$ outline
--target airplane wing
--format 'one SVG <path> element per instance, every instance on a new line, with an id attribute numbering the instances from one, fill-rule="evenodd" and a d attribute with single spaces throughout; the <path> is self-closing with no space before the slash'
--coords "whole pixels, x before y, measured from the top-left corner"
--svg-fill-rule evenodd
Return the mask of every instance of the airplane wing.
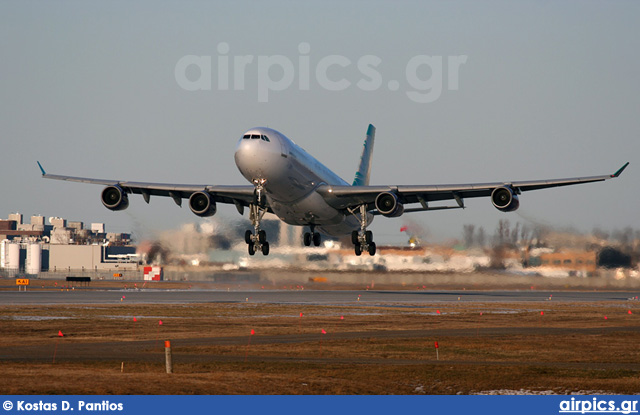
<path id="1" fill-rule="evenodd" d="M 374 214 L 393 216 L 382 212 L 376 202 L 380 195 L 389 193 L 395 196 L 397 202 L 402 205 L 419 203 L 421 207 L 403 209 L 403 213 L 410 212 L 459 208 L 464 208 L 464 199 L 480 197 L 498 197 L 497 189 L 506 189 L 502 195 L 508 198 L 510 193 L 509 201 L 514 199 L 517 204 L 517 197 L 521 192 L 602 181 L 618 177 L 629 164 L 628 162 L 613 174 L 596 176 L 545 180 L 503 182 L 470 184 L 432 185 L 364 186 L 338 186 L 322 185 L 316 189 L 333 208 L 348 210 L 364 204 L 368 205 L 367 210 Z M 446 200 L 456 200 L 456 206 L 429 206 L 430 202 L 444 201 Z M 497 208 L 501 201 L 497 199 L 493 203 Z M 505 205 L 505 211 L 510 207 Z"/>
<path id="2" fill-rule="evenodd" d="M 141 194 L 148 204 L 151 196 L 158 196 L 171 197 L 177 205 L 181 206 L 182 199 L 188 199 L 194 192 L 203 192 L 208 193 L 212 200 L 219 203 L 234 204 L 242 215 L 244 207 L 253 202 L 254 198 L 254 186 L 248 185 L 229 186 L 213 185 L 175 184 L 139 182 L 117 180 L 99 179 L 80 177 L 57 175 L 46 173 L 41 164 L 38 162 L 43 178 L 108 186 L 116 186 L 120 188 L 128 194 Z"/>

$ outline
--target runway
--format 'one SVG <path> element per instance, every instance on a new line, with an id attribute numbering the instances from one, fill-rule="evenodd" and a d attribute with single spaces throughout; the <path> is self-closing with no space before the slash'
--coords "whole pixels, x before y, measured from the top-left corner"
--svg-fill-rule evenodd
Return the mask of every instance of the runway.
<path id="1" fill-rule="evenodd" d="M 635 300 L 640 291 L 485 291 L 450 290 L 442 291 L 418 291 L 332 290 L 240 290 L 236 291 L 208 290 L 92 290 L 77 289 L 68 291 L 57 290 L 20 292 L 16 291 L 0 291 L 0 305 L 49 305 L 72 304 L 114 304 L 118 303 L 137 304 L 185 304 L 208 303 L 244 303 L 330 305 L 348 305 L 352 304 L 365 305 L 403 304 L 412 305 L 427 303 L 452 302 L 518 303 L 551 301 L 556 302 L 616 302 Z"/>

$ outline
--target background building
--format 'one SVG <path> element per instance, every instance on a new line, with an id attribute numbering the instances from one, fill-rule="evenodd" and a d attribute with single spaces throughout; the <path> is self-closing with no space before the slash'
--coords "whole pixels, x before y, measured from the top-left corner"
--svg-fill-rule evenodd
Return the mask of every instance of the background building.
<path id="1" fill-rule="evenodd" d="M 135 246 L 131 246 L 131 235 L 126 233 L 106 233 L 104 223 L 92 223 L 90 229 L 85 229 L 83 222 L 71 221 L 57 217 L 49 217 L 47 225 L 43 216 L 32 216 L 29 224 L 23 223 L 23 215 L 19 213 L 10 214 L 7 220 L 0 220 L 0 276 L 38 275 L 44 272 L 96 272 L 132 270 L 138 270 L 138 259 Z"/>

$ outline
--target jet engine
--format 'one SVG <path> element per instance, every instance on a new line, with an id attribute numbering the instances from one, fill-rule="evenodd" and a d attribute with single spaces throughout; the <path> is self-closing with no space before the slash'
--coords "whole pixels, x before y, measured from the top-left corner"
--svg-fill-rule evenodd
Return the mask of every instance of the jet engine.
<path id="1" fill-rule="evenodd" d="M 204 192 L 195 192 L 190 196 L 189 201 L 189 206 L 192 212 L 198 216 L 203 217 L 207 217 L 212 216 L 216 213 L 217 209 L 215 201 L 211 199 L 211 197 L 208 193 Z"/>
<path id="2" fill-rule="evenodd" d="M 498 187 L 492 191 L 491 196 L 491 200 L 494 206 L 499 210 L 503 212 L 511 212 L 517 210 L 519 206 L 519 200 L 517 195 L 513 191 L 510 187 Z"/>
<path id="3" fill-rule="evenodd" d="M 386 192 L 382 192 L 376 197 L 375 202 L 376 209 L 384 216 L 389 217 L 398 217 L 402 215 L 404 211 L 404 207 L 402 203 L 401 204 L 397 197 L 394 193 Z"/>
<path id="4" fill-rule="evenodd" d="M 103 205 L 107 208 L 114 211 L 118 211 L 126 209 L 129 205 L 128 197 L 126 192 L 118 185 L 112 185 L 108 186 L 102 191 L 101 198 Z"/>

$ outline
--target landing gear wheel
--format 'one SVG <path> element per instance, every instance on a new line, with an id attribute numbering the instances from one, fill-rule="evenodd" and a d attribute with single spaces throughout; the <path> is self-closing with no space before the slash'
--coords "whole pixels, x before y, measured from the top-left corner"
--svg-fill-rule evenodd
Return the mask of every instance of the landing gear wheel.
<path id="1" fill-rule="evenodd" d="M 249 255 L 253 256 L 254 255 L 256 251 L 255 252 L 255 247 L 253 243 L 249 243 L 251 244 L 248 244 L 248 251 Z"/>
<path id="2" fill-rule="evenodd" d="M 358 231 L 352 231 L 351 236 L 351 238 L 352 244 L 356 245 L 359 244 L 359 236 Z"/>
<path id="3" fill-rule="evenodd" d="M 373 242 L 371 242 L 368 246 L 368 252 L 370 256 L 374 256 L 376 252 L 376 244 Z"/>
<path id="4" fill-rule="evenodd" d="M 304 235 L 303 241 L 305 246 L 309 246 L 311 245 L 312 239 L 311 235 L 309 232 L 305 232 Z"/>
<path id="5" fill-rule="evenodd" d="M 252 244 L 252 238 L 253 234 L 251 230 L 247 230 L 245 233 L 245 242 L 248 244 Z"/>
<path id="6" fill-rule="evenodd" d="M 318 233 L 313 233 L 313 235 L 312 237 L 314 246 L 318 247 L 319 246 L 321 245 L 321 235 Z"/>
<path id="7" fill-rule="evenodd" d="M 269 254 L 269 244 L 268 242 L 264 242 L 262 245 L 262 253 L 265 257 L 266 256 Z"/>
<path id="8" fill-rule="evenodd" d="M 360 221 L 360 231 L 352 231 L 351 236 L 351 240 L 354 246 L 356 256 L 360 256 L 364 251 L 368 252 L 372 257 L 376 252 L 376 245 L 373 241 L 373 233 L 366 229 L 370 221 L 368 219 L 370 215 L 367 211 L 367 204 L 363 204 L 353 208 L 348 208 L 348 211 Z M 358 209 L 360 213 L 356 213 Z"/>
<path id="9" fill-rule="evenodd" d="M 261 229 L 258 233 L 258 240 L 261 244 L 265 244 L 266 242 L 266 231 L 262 230 Z"/>
<path id="10" fill-rule="evenodd" d="M 366 231 L 365 234 L 365 241 L 367 245 L 369 245 L 373 243 L 373 235 L 372 231 Z"/>

